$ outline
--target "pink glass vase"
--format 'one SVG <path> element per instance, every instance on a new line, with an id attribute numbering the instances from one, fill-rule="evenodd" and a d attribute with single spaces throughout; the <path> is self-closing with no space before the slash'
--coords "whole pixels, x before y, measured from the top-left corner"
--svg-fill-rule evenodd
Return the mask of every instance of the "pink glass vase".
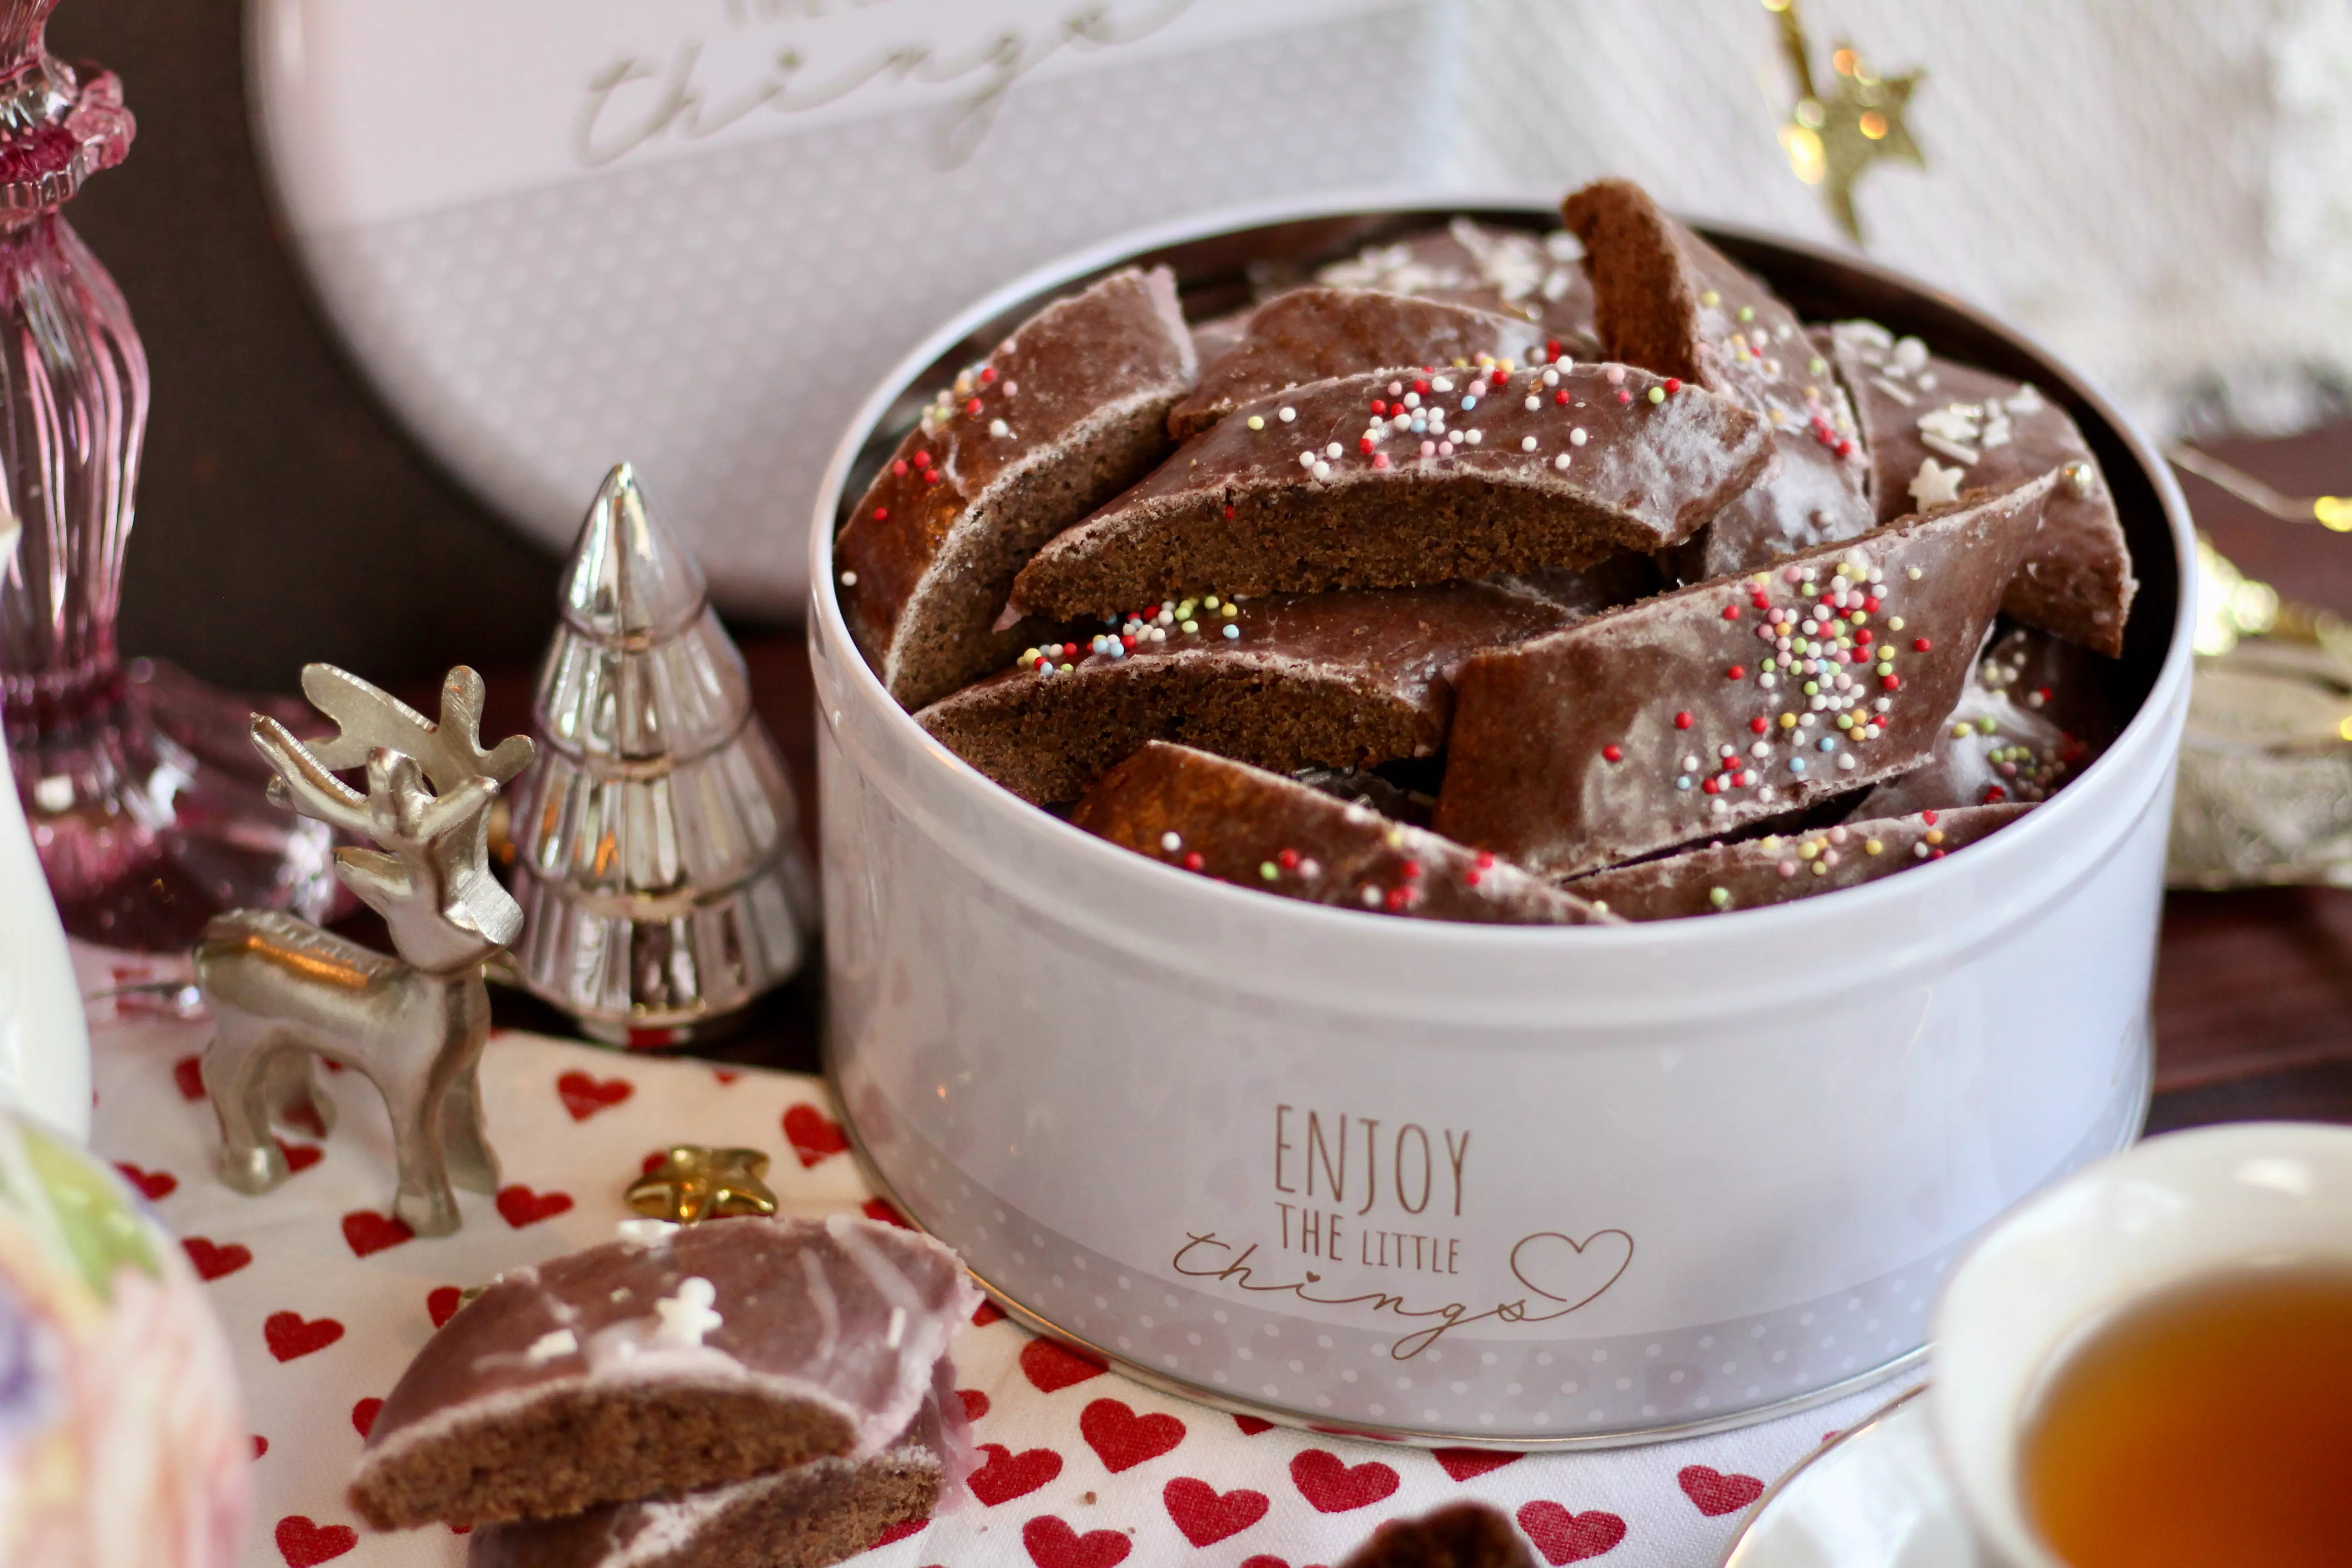
<path id="1" fill-rule="evenodd" d="M 218 695 L 174 670 L 120 664 L 114 634 L 150 392 L 144 354 L 120 290 L 59 212 L 88 175 L 121 161 L 135 130 L 111 74 L 56 60 L 43 46 L 43 26 L 58 0 L 0 0 L 0 500 L 23 526 L 18 557 L 0 583 L 0 700 L 11 768 L 45 872 L 69 932 L 121 946 L 184 946 L 219 909 L 244 904 L 319 913 L 331 893 L 325 830 L 265 804 L 266 772 L 245 742 L 248 704 Z"/>

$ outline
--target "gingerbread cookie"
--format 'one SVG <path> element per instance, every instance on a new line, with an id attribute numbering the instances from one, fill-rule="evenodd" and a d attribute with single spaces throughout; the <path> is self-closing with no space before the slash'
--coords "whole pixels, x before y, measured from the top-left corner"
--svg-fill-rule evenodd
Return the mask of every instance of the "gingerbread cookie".
<path id="1" fill-rule="evenodd" d="M 1178 440 L 1193 437 L 1240 407 L 1292 387 L 1339 376 L 1395 367 L 1433 365 L 1469 369 L 1501 362 L 1522 364 L 1544 349 L 1544 331 L 1530 323 L 1470 306 L 1376 290 L 1306 287 L 1277 296 L 1253 312 L 1239 345 L 1203 363 L 1195 390 L 1169 412 L 1169 429 Z"/>
<path id="2" fill-rule="evenodd" d="M 872 1548 L 894 1527 L 929 1518 L 944 1494 L 969 1474 L 969 1441 L 951 1364 L 943 1358 L 935 1370 L 933 1386 L 908 1430 L 887 1447 L 867 1458 L 825 1457 L 729 1485 L 668 1497 L 606 1505 L 568 1517 L 488 1525 L 471 1532 L 467 1568 L 823 1568 Z"/>
<path id="3" fill-rule="evenodd" d="M 1917 337 L 1897 338 L 1874 321 L 1848 321 L 1812 333 L 1830 353 L 1854 403 L 1870 456 L 1875 509 L 1882 520 L 1951 499 L 1967 488 L 2002 488 L 2054 469 L 2063 476 L 2044 507 L 2042 535 L 2001 606 L 2010 616 L 2111 657 L 2118 655 L 2137 584 L 2113 497 L 2096 460 L 2072 418 L 2034 387 L 1934 356 Z"/>
<path id="4" fill-rule="evenodd" d="M 503 1275 L 436 1333 L 393 1389 L 374 1424 L 350 1493 L 355 1510 L 380 1530 L 440 1521 L 462 1525 L 572 1514 L 594 1506 L 726 1484 L 830 1455 L 860 1460 L 884 1449 L 913 1422 L 951 1333 L 981 1300 L 950 1250 L 909 1230 L 836 1215 L 826 1220 L 741 1218 L 668 1229 L 654 1240 L 620 1240 Z"/>
<path id="5" fill-rule="evenodd" d="M 1821 547 L 1769 569 L 1694 585 L 1465 662 L 1454 677 L 1455 712 L 1435 823 L 1441 833 L 1553 875 L 1575 875 L 1738 829 L 1908 772 L 1927 761 L 1968 677 L 2001 595 L 2029 548 L 2053 475 L 2000 495 L 1973 499 L 1853 541 Z"/>
<path id="6" fill-rule="evenodd" d="M 1245 595 L 1420 584 L 1594 563 L 1624 551 L 1653 552 L 1686 539 L 1769 462 L 1770 438 L 1761 418 L 1696 386 L 1619 365 L 1574 364 L 1487 372 L 1372 373 L 1302 386 L 1235 413 L 1192 441 L 1140 483 L 1042 549 L 1016 579 L 1013 602 L 1018 612 L 1073 619 L 1210 589 Z"/>
<path id="7" fill-rule="evenodd" d="M 1857 536 L 1874 525 L 1859 428 L 1836 377 L 1788 307 L 1756 279 L 1658 207 L 1639 185 L 1607 179 L 1569 195 L 1563 208 L 1568 226 L 1583 242 L 1596 292 L 1598 327 L 1607 356 L 1698 384 L 1738 402 L 1767 421 L 1774 434 L 1775 465 L 1750 490 L 1723 509 L 1701 538 L 1675 557 L 1686 581 L 1757 568 L 1801 550 Z"/>
<path id="8" fill-rule="evenodd" d="M 1367 247 L 1349 259 L 1324 266 L 1317 280 L 1332 287 L 1369 289 L 1458 303 L 1500 313 L 1541 326 L 1554 353 L 1586 359 L 1600 354 L 1592 289 L 1582 262 L 1582 246 L 1564 229 L 1543 234 L 1488 226 L 1464 215 L 1444 226 Z"/>
<path id="9" fill-rule="evenodd" d="M 1288 773 L 1307 766 L 1348 767 L 1433 753 L 1443 744 L 1452 699 L 1445 674 L 1470 654 L 1559 629 L 1592 612 L 1563 602 L 1584 576 L 1564 573 L 1516 589 L 1484 584 L 1273 596 L 1239 603 L 1213 595 L 1161 603 L 1122 617 L 1099 631 L 1025 651 L 1013 667 L 929 706 L 915 717 L 934 737 L 1003 786 L 1038 804 L 1074 800 L 1100 773 L 1150 739 L 1177 740 Z"/>
<path id="10" fill-rule="evenodd" d="M 835 546 L 844 610 L 856 638 L 894 698 L 911 710 L 1003 662 L 1021 646 L 1017 631 L 991 631 L 1015 574 L 1042 543 L 1140 478 L 1169 448 L 1166 413 L 1191 387 L 1197 367 L 1192 342 L 1178 310 L 1172 276 L 1164 268 L 1120 271 L 1026 321 L 985 360 L 940 393 L 854 509 Z"/>
<path id="11" fill-rule="evenodd" d="M 1072 813 L 1073 824 L 1125 847 L 1185 870 L 1294 899 L 1368 912 L 1485 923 L 1579 924 L 1607 920 L 1589 905 L 1488 853 L 1481 853 L 1278 775 L 1184 746 L 1153 741 L 1103 777 Z"/>
<path id="12" fill-rule="evenodd" d="M 1927 811 L 1717 845 L 1574 879 L 1563 886 L 1622 920 L 1641 921 L 1682 918 L 1782 903 L 1867 882 L 1942 858 L 2006 826 L 2032 807 L 2016 804 Z"/>
<path id="13" fill-rule="evenodd" d="M 2095 760 L 2113 738 L 2116 724 L 2092 654 L 2045 632 L 2020 627 L 1992 642 L 1984 651 L 1925 765 L 1876 786 L 1853 811 L 1853 818 L 1893 816 L 1920 811 L 2012 802 L 2039 803 Z"/>

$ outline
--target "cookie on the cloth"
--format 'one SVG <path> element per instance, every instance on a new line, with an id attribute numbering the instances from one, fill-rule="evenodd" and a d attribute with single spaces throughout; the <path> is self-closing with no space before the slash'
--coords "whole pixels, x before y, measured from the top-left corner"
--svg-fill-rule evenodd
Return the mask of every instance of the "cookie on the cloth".
<path id="1" fill-rule="evenodd" d="M 1288 388 L 1339 376 L 1400 366 L 1471 366 L 1504 360 L 1520 366 L 1545 356 L 1543 330 L 1528 322 L 1474 307 L 1377 290 L 1310 286 L 1276 296 L 1252 313 L 1239 345 L 1202 363 L 1195 389 L 1169 412 L 1169 431 L 1180 440 L 1200 433 L 1242 406 Z"/>
<path id="2" fill-rule="evenodd" d="M 2001 494 L 1974 498 L 1854 540 L 1821 547 L 1769 569 L 1693 585 L 1465 662 L 1454 676 L 1455 707 L 1435 822 L 1438 831 L 1549 875 L 1571 876 L 1734 831 L 1899 774 L 1926 763 L 1966 682 L 2002 593 L 2031 544 L 2053 474 Z"/>
<path id="3" fill-rule="evenodd" d="M 1070 620 L 1206 590 L 1247 594 L 1413 585 L 1596 563 L 1624 551 L 1654 552 L 1687 538 L 1769 463 L 1771 438 L 1761 418 L 1696 386 L 1619 365 L 1577 364 L 1501 372 L 1377 372 L 1297 387 L 1237 411 L 1184 446 L 1142 481 L 1041 549 L 1014 582 L 1013 609 Z"/>
<path id="4" fill-rule="evenodd" d="M 1777 904 L 1875 880 L 1967 847 L 2033 808 L 2014 804 L 1916 813 L 1716 845 L 1574 879 L 1562 886 L 1621 918 L 1638 922 L 1682 918 Z"/>
<path id="5" fill-rule="evenodd" d="M 384 1401 L 350 1491 L 355 1510 L 380 1530 L 437 1521 L 461 1525 L 566 1515 L 607 1503 L 720 1485 L 826 1456 L 869 1458 L 907 1430 L 924 1399 L 951 1333 L 981 1300 L 950 1250 L 910 1230 L 838 1215 L 821 1220 L 744 1217 L 664 1230 L 653 1239 L 615 1241 L 503 1275 L 451 1319 L 421 1351 Z"/>
<path id="6" fill-rule="evenodd" d="M 1538 1559 L 1501 1510 L 1483 1503 L 1465 1501 L 1447 1505 L 1421 1517 L 1387 1521 L 1339 1563 L 1339 1568 L 1536 1568 Z"/>
<path id="7" fill-rule="evenodd" d="M 2033 387 L 1935 356 L 1917 337 L 1897 338 L 1876 322 L 1857 320 L 1814 331 L 1853 398 L 1869 454 L 1876 513 L 1888 520 L 1978 487 L 2001 488 L 2056 468 L 2063 476 L 2045 505 L 2040 539 L 2001 606 L 2010 616 L 2111 657 L 2121 654 L 2124 629 L 2137 585 L 2114 500 L 2095 458 L 2070 416 Z"/>
<path id="8" fill-rule="evenodd" d="M 1509 864 L 1274 773 L 1188 747 L 1152 741 L 1103 777 L 1073 811 L 1074 825 L 1169 865 L 1255 889 L 1335 907 L 1453 921 L 1530 924 L 1588 924 L 1608 919 L 1583 901 Z"/>
<path id="9" fill-rule="evenodd" d="M 1178 740 L 1288 773 L 1307 766 L 1349 767 L 1433 753 L 1443 743 L 1451 701 L 1445 674 L 1470 654 L 1555 630 L 1586 615 L 1536 589 L 1463 583 L 1422 588 L 1274 595 L 1236 604 L 1213 595 L 1140 609 L 1104 630 L 1025 652 L 1013 667 L 938 701 L 915 715 L 928 732 L 998 783 L 1036 804 L 1066 803 L 1148 739 Z"/>
<path id="10" fill-rule="evenodd" d="M 1789 308 L 1758 280 L 1658 207 L 1642 188 L 1626 180 L 1602 180 L 1571 194 L 1562 206 L 1568 226 L 1582 239 L 1596 293 L 1597 323 L 1606 356 L 1690 382 L 1737 400 L 1770 423 L 1777 462 L 1753 488 L 1726 507 L 1677 559 L 1686 581 L 1756 568 L 1807 548 L 1858 536 L 1876 522 L 1866 490 L 1868 467 L 1857 424 L 1835 374 Z"/>
<path id="11" fill-rule="evenodd" d="M 1906 815 L 1913 812 L 2010 802 L 2041 802 L 2102 753 L 2116 733 L 2113 713 L 2095 656 L 2047 632 L 2020 626 L 1992 641 L 1980 657 L 1926 764 L 1877 786 L 1849 814 L 1852 819 Z"/>
<path id="12" fill-rule="evenodd" d="M 1582 247 L 1574 236 L 1559 229 L 1542 234 L 1486 225 L 1462 215 L 1447 224 L 1361 249 L 1355 257 L 1322 267 L 1316 280 L 1333 287 L 1371 289 L 1473 306 L 1539 324 L 1559 352 L 1580 358 L 1596 356 L 1601 343 L 1594 329 L 1592 288 L 1582 263 Z"/>
<path id="13" fill-rule="evenodd" d="M 950 1363 L 943 1358 L 935 1372 L 933 1386 L 907 1431 L 883 1450 L 866 1458 L 824 1457 L 729 1485 L 647 1500 L 609 1504 L 568 1517 L 489 1525 L 472 1532 L 467 1568 L 822 1568 L 872 1548 L 892 1527 L 929 1518 L 941 1498 L 969 1474 L 969 1445 Z"/>
<path id="14" fill-rule="evenodd" d="M 1040 311 L 937 397 L 857 504 L 835 544 L 842 602 L 855 637 L 894 698 L 911 711 L 1010 658 L 1021 647 L 1018 632 L 991 630 L 1016 573 L 1040 544 L 1137 480 L 1167 452 L 1166 415 L 1192 385 L 1197 367 L 1193 344 L 1178 309 L 1171 273 L 1125 269 Z"/>

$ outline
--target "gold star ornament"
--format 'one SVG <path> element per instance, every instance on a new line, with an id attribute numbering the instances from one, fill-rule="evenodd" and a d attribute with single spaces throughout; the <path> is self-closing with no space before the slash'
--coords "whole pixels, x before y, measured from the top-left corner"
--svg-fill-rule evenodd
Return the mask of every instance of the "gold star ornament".
<path id="1" fill-rule="evenodd" d="M 759 1151 L 740 1148 L 712 1149 L 695 1145 L 677 1145 L 666 1150 L 660 1164 L 630 1184 L 625 1196 L 630 1208 L 643 1216 L 687 1226 L 709 1218 L 774 1215 L 777 1201 L 762 1181 L 770 1164 L 768 1156 Z"/>
<path id="2" fill-rule="evenodd" d="M 1853 193 L 1861 175 L 1881 161 L 1901 161 L 1924 169 L 1927 162 L 1905 122 L 1908 103 L 1925 72 L 1915 70 L 1885 78 L 1872 71 L 1851 44 L 1841 43 L 1832 54 L 1832 90 L 1825 94 L 1816 88 L 1811 53 L 1794 0 L 1762 0 L 1766 9 L 1779 17 L 1780 47 L 1801 95 L 1779 133 L 1794 172 L 1802 182 L 1820 187 L 1834 218 L 1857 245 L 1864 240 Z"/>

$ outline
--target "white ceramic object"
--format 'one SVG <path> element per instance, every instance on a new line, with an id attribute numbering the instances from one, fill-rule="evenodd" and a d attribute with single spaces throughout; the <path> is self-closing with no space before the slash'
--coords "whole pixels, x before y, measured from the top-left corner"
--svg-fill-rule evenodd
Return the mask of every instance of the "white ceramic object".
<path id="1" fill-rule="evenodd" d="M 810 639 L 818 694 L 831 1062 L 854 1135 L 889 1191 L 1025 1319 L 1184 1394 L 1281 1418 L 1414 1440 L 1533 1445 L 1624 1442 L 1743 1422 L 1834 1394 L 1915 1358 L 1944 1268 L 1990 1219 L 2049 1181 L 2132 1141 L 2149 1092 L 2148 1003 L 2172 773 L 2190 664 L 2178 592 L 2191 534 L 2164 465 L 2072 374 L 1984 319 L 1852 260 L 1735 235 L 1719 237 L 1811 313 L 1857 310 L 2030 375 L 2083 417 L 2134 529 L 2144 589 L 2129 655 L 2149 692 L 2117 744 L 2044 807 L 1962 855 L 1815 900 L 1664 925 L 1533 930 L 1391 920 L 1241 891 L 1130 855 L 1019 801 L 932 742 L 888 697 L 852 645 L 832 583 L 835 520 L 898 432 L 879 426 L 902 393 L 927 391 L 1047 292 L 1147 251 L 1193 280 L 1251 248 L 1295 245 L 1361 201 L 1333 202 L 1183 226 L 1098 248 L 976 304 L 891 372 L 851 426 L 818 500 Z M 1455 210 L 1407 197 L 1380 210 Z"/>
<path id="2" fill-rule="evenodd" d="M 79 1141 L 87 1140 L 90 1123 L 90 1054 L 84 1011 L 56 907 L 42 872 L 15 786 L 0 763 L 0 1102 L 23 1108 Z M 17 520 L 0 512 L 0 573 L 13 556 L 18 535 Z"/>
<path id="3" fill-rule="evenodd" d="M 2352 1265 L 2352 1129 L 2297 1123 L 2251 1123 L 2203 1129 L 2157 1138 L 2080 1174 L 2019 1209 L 1980 1242 L 1955 1272 L 1934 1314 L 1937 1378 L 1929 1404 L 1937 1447 L 1961 1504 L 1996 1560 L 2021 1568 L 2063 1568 L 2028 1527 L 2017 1485 L 2017 1454 L 2030 1404 L 2056 1360 L 2084 1331 L 2137 1299 L 2216 1269 L 2299 1263 Z"/>
<path id="4" fill-rule="evenodd" d="M 1721 1568 L 1988 1568 L 1937 1458 L 1924 1388 L 1914 1388 L 1864 1422 L 1825 1445 L 1773 1484 L 1722 1560 Z"/>
<path id="5" fill-rule="evenodd" d="M 665 510 L 728 611 L 795 617 L 808 592 L 801 531 L 825 460 L 867 378 L 976 292 L 1098 237 L 1178 213 L 1360 181 L 1442 179 L 1458 153 L 1452 75 L 1463 18 L 1414 0 L 246 0 L 249 89 L 259 147 L 287 231 L 320 304 L 377 391 L 448 468 L 551 554 L 566 552 L 579 530 L 579 494 L 622 453 L 661 479 Z"/>

